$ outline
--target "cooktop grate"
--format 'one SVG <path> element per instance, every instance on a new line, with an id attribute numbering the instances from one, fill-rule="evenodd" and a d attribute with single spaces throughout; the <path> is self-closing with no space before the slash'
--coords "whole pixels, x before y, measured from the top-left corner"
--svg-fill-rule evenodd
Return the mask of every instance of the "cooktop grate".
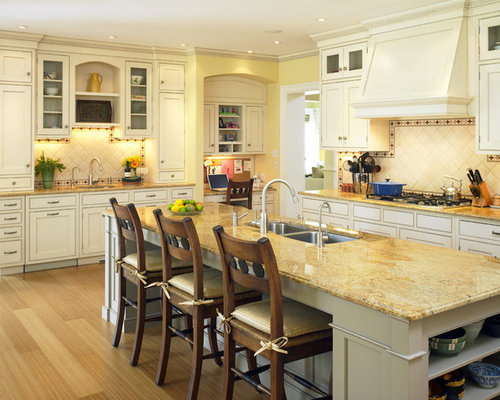
<path id="1" fill-rule="evenodd" d="M 426 192 L 408 192 L 404 191 L 401 196 L 383 196 L 371 194 L 367 194 L 366 197 L 372 199 L 402 203 L 419 205 L 424 206 L 453 207 L 470 206 L 472 201 L 470 198 L 462 198 L 459 200 L 453 200 L 445 199 L 442 195 Z"/>

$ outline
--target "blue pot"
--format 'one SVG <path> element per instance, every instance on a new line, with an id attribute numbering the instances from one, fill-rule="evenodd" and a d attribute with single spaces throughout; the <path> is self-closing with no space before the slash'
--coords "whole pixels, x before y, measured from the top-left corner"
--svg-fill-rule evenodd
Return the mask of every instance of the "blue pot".
<path id="1" fill-rule="evenodd" d="M 384 196 L 399 196 L 402 194 L 403 188 L 406 184 L 399 183 L 395 182 L 391 182 L 388 180 L 384 182 L 374 182 L 371 184 L 375 195 Z"/>

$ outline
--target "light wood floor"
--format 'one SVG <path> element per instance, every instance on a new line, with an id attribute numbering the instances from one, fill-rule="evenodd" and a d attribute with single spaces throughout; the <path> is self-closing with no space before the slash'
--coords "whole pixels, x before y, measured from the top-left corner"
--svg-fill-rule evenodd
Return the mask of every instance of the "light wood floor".
<path id="1" fill-rule="evenodd" d="M 161 337 L 161 328 L 154 328 L 146 330 L 138 367 L 130 367 L 129 362 L 134 334 L 123 334 L 119 348 L 112 348 L 111 343 L 114 326 L 101 319 L 101 307 L 104 301 L 104 264 L 93 265 L 0 277 L 0 399 L 89 399 L 146 399 L 185 400 L 189 378 L 191 353 L 189 345 L 180 339 L 173 339 L 166 385 L 158 388 L 154 383 Z M 213 360 L 204 361 L 199 398 L 214 400 L 221 398 L 222 368 L 216 366 Z M 259 394 L 244 382 L 236 382 L 234 400 L 260 400 L 268 397 Z"/>

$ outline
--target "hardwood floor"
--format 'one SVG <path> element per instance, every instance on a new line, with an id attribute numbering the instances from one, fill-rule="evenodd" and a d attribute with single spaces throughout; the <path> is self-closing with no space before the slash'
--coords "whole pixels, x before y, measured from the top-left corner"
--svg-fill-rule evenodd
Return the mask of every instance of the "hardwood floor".
<path id="1" fill-rule="evenodd" d="M 138 367 L 130 367 L 129 362 L 133 341 L 133 334 L 124 334 L 118 349 L 111 346 L 114 326 L 101 319 L 101 306 L 104 301 L 104 264 L 95 265 L 52 270 L 25 274 L 0 277 L 0 399 L 81 399 L 90 400 L 113 399 L 143 399 L 182 400 L 186 398 L 190 374 L 191 350 L 187 343 L 179 339 L 173 339 L 166 384 L 161 388 L 154 384 L 161 336 L 161 328 L 146 329 Z M 200 388 L 199 399 L 217 399 L 221 397 L 222 368 L 216 366 L 212 359 L 204 362 Z M 268 398 L 259 394 L 243 382 L 238 382 L 235 387 L 234 400 L 258 400 Z"/>

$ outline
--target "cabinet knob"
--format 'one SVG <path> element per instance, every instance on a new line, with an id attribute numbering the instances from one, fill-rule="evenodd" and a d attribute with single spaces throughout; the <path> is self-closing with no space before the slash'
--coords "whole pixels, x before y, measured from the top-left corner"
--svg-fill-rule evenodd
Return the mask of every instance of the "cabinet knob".
<path id="1" fill-rule="evenodd" d="M 347 140 L 347 137 L 345 136 L 344 135 L 343 140 Z"/>
<path id="2" fill-rule="evenodd" d="M 343 69 L 344 71 L 347 70 L 347 67 L 344 66 Z"/>
<path id="3" fill-rule="evenodd" d="M 342 140 L 342 136 L 338 136 L 338 140 Z"/>
<path id="4" fill-rule="evenodd" d="M 16 185 L 16 181 L 12 181 L 12 185 Z"/>
<path id="5" fill-rule="evenodd" d="M 67 123 L 64 127 L 66 130 L 68 127 Z"/>
<path id="6" fill-rule="evenodd" d="M 128 127 L 126 128 L 130 130 L 131 128 L 131 126 L 126 126 Z"/>
<path id="7" fill-rule="evenodd" d="M 30 76 L 31 74 L 32 73 L 28 71 L 27 74 L 27 76 Z"/>
<path id="8" fill-rule="evenodd" d="M 251 145 L 252 144 L 248 143 L 248 146 L 251 147 Z"/>
<path id="9" fill-rule="evenodd" d="M 29 162 L 27 165 L 26 163 L 26 168 L 29 168 L 30 166 Z"/>
<path id="10" fill-rule="evenodd" d="M 160 163 L 163 164 L 164 164 L 164 160 L 161 160 Z"/>
<path id="11" fill-rule="evenodd" d="M 174 176 L 175 178 L 175 174 L 171 174 L 172 179 Z"/>
<path id="12" fill-rule="evenodd" d="M 164 83 L 163 79 L 160 83 L 163 85 Z"/>

